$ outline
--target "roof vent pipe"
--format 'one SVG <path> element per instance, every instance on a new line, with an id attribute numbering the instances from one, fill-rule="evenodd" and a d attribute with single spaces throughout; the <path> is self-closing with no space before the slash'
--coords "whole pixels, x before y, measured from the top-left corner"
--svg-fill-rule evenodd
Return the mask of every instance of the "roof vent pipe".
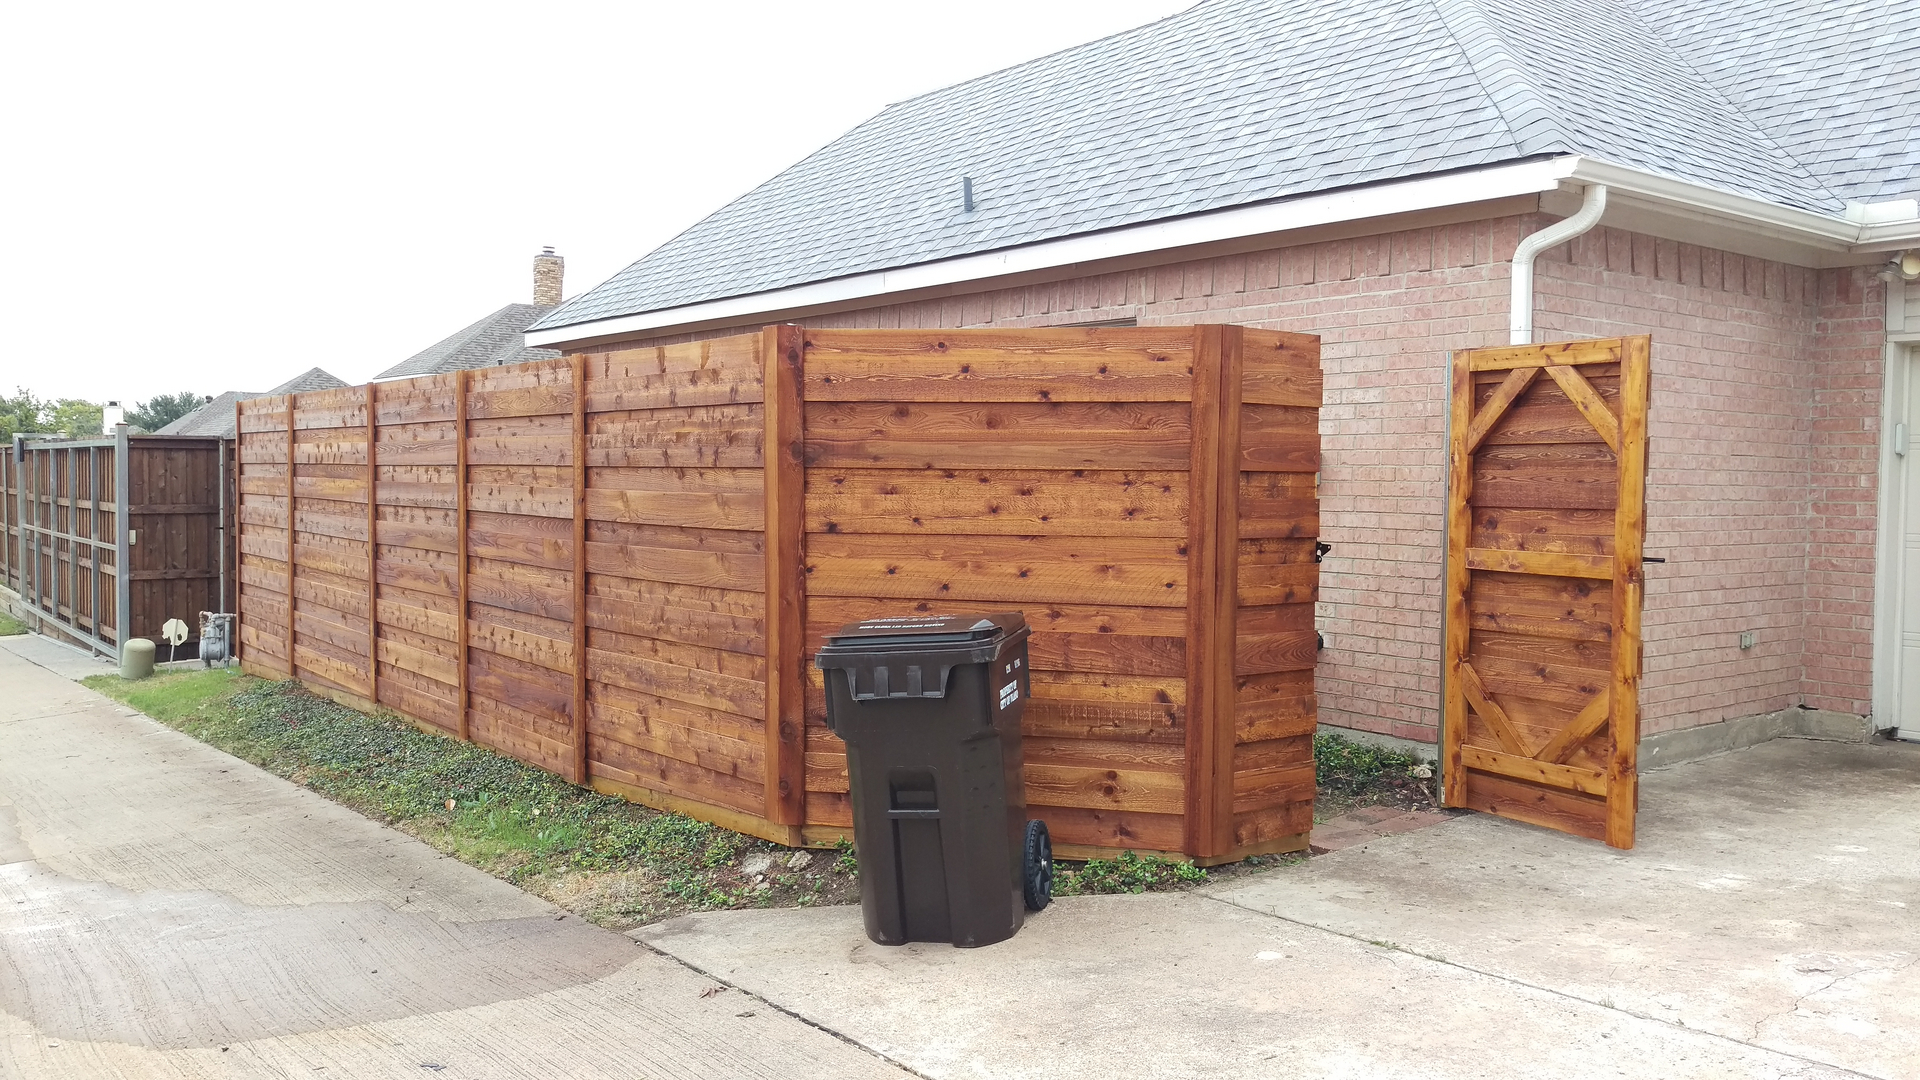
<path id="1" fill-rule="evenodd" d="M 1607 190 L 1605 185 L 1586 186 L 1582 205 L 1574 215 L 1523 238 L 1519 243 L 1512 261 L 1510 316 L 1510 345 L 1533 344 L 1533 301 L 1534 261 L 1541 252 L 1588 232 L 1599 220 L 1605 209 Z"/>

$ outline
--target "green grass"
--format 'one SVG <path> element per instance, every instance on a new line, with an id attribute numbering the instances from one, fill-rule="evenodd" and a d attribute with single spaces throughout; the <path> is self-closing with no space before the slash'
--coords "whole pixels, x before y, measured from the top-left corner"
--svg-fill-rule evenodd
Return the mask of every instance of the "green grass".
<path id="1" fill-rule="evenodd" d="M 27 624 L 5 613 L 0 612 L 0 637 L 23 635 L 28 631 Z"/>
<path id="2" fill-rule="evenodd" d="M 689 910 L 823 901 L 847 890 L 852 876 L 832 857 L 815 857 L 815 874 L 787 873 L 783 866 L 755 875 L 741 872 L 735 864 L 755 851 L 786 856 L 786 849 L 677 814 L 659 812 L 573 785 L 551 774 L 481 747 L 421 731 L 389 715 L 368 715 L 313 695 L 294 683 L 270 683 L 227 670 L 168 673 L 131 683 L 110 675 L 90 677 L 86 684 L 221 750 L 311 788 L 362 813 L 404 828 L 451 855 L 553 898 L 580 892 L 568 877 L 622 875 L 640 885 L 618 889 L 620 907 L 581 912 L 607 925 L 627 925 Z M 607 889 L 589 890 L 588 906 L 604 900 Z"/>

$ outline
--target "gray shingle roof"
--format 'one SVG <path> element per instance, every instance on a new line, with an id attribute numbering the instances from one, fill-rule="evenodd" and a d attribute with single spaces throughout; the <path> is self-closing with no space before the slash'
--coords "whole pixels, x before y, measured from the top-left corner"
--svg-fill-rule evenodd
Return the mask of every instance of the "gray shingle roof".
<path id="1" fill-rule="evenodd" d="M 895 104 L 534 324 L 556 327 L 891 268 L 1226 207 L 1553 153 L 1580 153 L 1797 208 L 1838 215 L 1847 200 L 1885 198 L 1919 188 L 1920 81 L 1907 74 L 1920 15 L 1914 0 L 1845 0 L 1838 18 L 1824 5 L 1762 0 L 1214 0 L 1158 22 Z M 972 177 L 977 209 L 962 212 L 961 176 Z"/>
<path id="2" fill-rule="evenodd" d="M 250 392 L 230 391 L 215 397 L 212 401 L 164 426 L 153 434 L 164 435 L 235 437 L 235 406 L 238 401 L 263 395 Z"/>
<path id="3" fill-rule="evenodd" d="M 210 402 L 153 433 L 159 435 L 214 436 L 230 439 L 236 437 L 235 406 L 238 401 L 261 397 L 343 387 L 349 384 L 318 367 L 314 367 L 265 392 L 229 391 L 217 396 Z"/>
<path id="4" fill-rule="evenodd" d="M 552 311 L 553 307 L 528 304 L 509 304 L 376 376 L 381 379 L 419 376 L 558 357 L 560 353 L 554 350 L 525 347 L 524 330 L 541 316 Z"/>

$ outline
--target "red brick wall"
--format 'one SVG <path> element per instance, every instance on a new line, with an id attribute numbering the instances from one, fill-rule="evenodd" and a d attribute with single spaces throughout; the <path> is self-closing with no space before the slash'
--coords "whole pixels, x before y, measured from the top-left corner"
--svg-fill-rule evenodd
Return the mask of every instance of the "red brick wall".
<path id="1" fill-rule="evenodd" d="M 1810 703 L 1864 713 L 1867 707 L 1877 366 L 1859 344 L 1878 330 L 1868 278 L 1811 271 L 1603 228 L 1542 257 L 1538 277 L 1538 339 L 1652 333 L 1655 338 L 1648 552 L 1670 560 L 1649 570 L 1643 712 L 1648 733 Z M 1437 738 L 1443 526 L 1446 356 L 1453 349 L 1505 343 L 1510 256 L 1521 234 L 1542 224 L 1532 217 L 1510 217 L 1210 259 L 809 318 L 821 326 L 1028 326 L 1137 318 L 1142 324 L 1218 321 L 1317 333 L 1323 337 L 1323 539 L 1335 547 L 1323 567 L 1319 619 L 1329 642 L 1316 673 L 1324 723 L 1426 741 Z M 1828 478 L 1818 502 L 1810 496 L 1810 469 Z M 1738 633 L 1751 628 L 1759 639 L 1753 650 L 1738 649 Z M 1812 562 L 1814 537 L 1831 541 Z"/>

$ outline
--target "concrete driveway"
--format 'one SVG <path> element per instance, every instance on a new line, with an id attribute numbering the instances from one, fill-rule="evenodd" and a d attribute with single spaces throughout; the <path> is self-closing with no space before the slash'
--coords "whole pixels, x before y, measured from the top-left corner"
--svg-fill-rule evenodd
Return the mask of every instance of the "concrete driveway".
<path id="1" fill-rule="evenodd" d="M 1630 853 L 1495 818 L 1474 816 L 1379 840 L 1209 893 L 1060 900 L 1007 944 L 969 952 L 941 946 L 877 947 L 863 940 L 857 913 L 845 909 L 699 915 L 635 932 L 642 940 L 933 1077 L 1827 1077 L 1920 1077 L 1920 853 L 1920 747 L 1781 741 L 1647 774 L 1639 846 Z"/>
<path id="2" fill-rule="evenodd" d="M 900 1077 L 908 1074 L 865 1051 L 611 932 L 600 930 L 431 848 L 131 712 L 26 659 L 35 655 L 80 676 L 96 666 L 37 638 L 0 641 L 0 1077 L 663 1077 Z"/>
<path id="3" fill-rule="evenodd" d="M 852 908 L 714 913 L 670 921 L 626 937 L 599 930 L 399 834 L 138 716 L 21 657 L 34 642 L 0 641 L 0 1077 L 1100 1077 L 1920 1077 L 1920 939 L 1913 920 L 1920 901 L 1920 750 L 1784 741 L 1647 775 L 1640 848 L 1628 853 L 1476 815 L 1377 841 L 1207 893 L 1062 899 L 1009 942 L 980 950 L 868 944 Z M 94 668 L 46 653 L 76 676 Z"/>

